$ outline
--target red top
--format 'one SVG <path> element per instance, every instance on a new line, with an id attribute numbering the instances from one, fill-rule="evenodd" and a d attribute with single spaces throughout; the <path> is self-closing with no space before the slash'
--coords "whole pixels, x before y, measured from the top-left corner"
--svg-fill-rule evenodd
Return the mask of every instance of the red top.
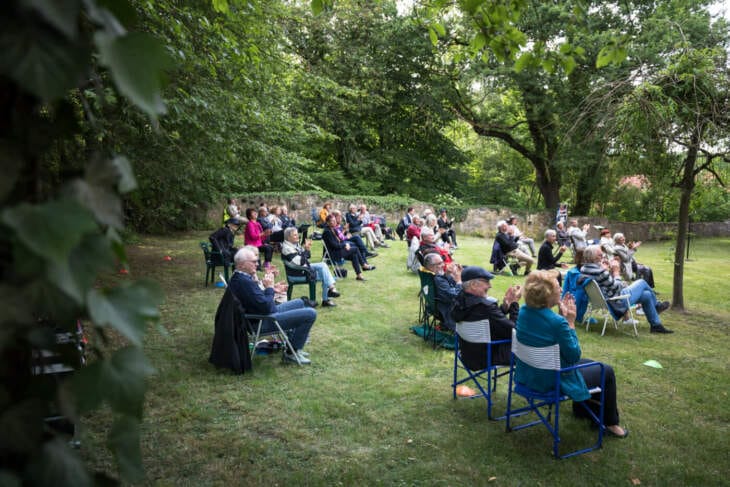
<path id="1" fill-rule="evenodd" d="M 421 227 L 420 227 L 414 224 L 410 224 L 406 231 L 407 242 L 411 242 L 414 236 L 419 238 L 420 241 Z"/>

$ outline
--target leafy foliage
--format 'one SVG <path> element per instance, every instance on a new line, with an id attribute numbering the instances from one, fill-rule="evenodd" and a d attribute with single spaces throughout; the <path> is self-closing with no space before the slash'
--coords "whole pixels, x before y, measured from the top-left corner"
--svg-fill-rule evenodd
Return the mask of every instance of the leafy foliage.
<path id="1" fill-rule="evenodd" d="M 0 45 L 6 54 L 0 63 L 0 145 L 9 175 L 0 190 L 0 271 L 5 313 L 0 318 L 0 423 L 5 431 L 14 432 L 0 440 L 0 475 L 5 483 L 29 485 L 93 485 L 94 479 L 64 435 L 44 419 L 60 413 L 74 420 L 105 402 L 112 410 L 118 425 L 110 436 L 110 446 L 117 458 L 121 477 L 129 482 L 142 479 L 138 424 L 141 420 L 146 376 L 152 372 L 140 347 L 148 323 L 158 318 L 159 288 L 150 282 L 133 282 L 109 289 L 96 287 L 96 278 L 126 258 L 118 232 L 124 228 L 120 195 L 137 187 L 129 162 L 106 144 L 96 144 L 88 162 L 67 156 L 84 154 L 70 140 L 84 140 L 78 135 L 94 131 L 84 116 L 78 90 L 95 89 L 78 82 L 107 78 L 153 120 L 164 111 L 159 88 L 166 57 L 164 47 L 151 37 L 128 32 L 106 4 L 67 0 L 55 2 L 5 2 L 0 10 Z M 88 356 L 92 363 L 74 374 L 72 382 L 49 381 L 47 374 L 31 372 L 46 369 L 38 355 L 42 349 L 61 356 L 65 363 L 78 365 L 79 357 L 65 355 L 56 339 L 56 333 L 76 333 L 78 321 L 83 321 L 91 338 Z M 128 338 L 130 345 L 115 352 L 110 339 L 117 333 Z M 122 18 L 130 6 L 117 2 L 113 8 Z M 95 52 L 107 70 L 101 73 L 91 60 Z M 75 89 L 76 96 L 63 97 Z M 95 87 L 102 94 L 107 87 Z"/>

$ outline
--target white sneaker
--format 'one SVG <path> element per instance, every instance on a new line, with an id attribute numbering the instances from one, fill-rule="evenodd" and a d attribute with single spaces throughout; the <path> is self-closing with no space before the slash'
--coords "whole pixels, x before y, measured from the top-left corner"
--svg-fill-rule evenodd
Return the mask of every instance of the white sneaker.
<path id="1" fill-rule="evenodd" d="M 623 320 L 622 324 L 623 323 L 625 325 L 634 326 L 639 324 L 639 322 L 637 320 L 629 318 L 630 319 Z"/>
<path id="2" fill-rule="evenodd" d="M 645 313 L 642 308 L 639 308 L 635 310 L 635 314 L 639 316 L 644 316 L 645 314 Z"/>
<path id="3" fill-rule="evenodd" d="M 301 350 L 297 350 L 297 354 L 298 353 L 300 357 L 309 358 L 310 354 L 307 352 L 300 349 Z"/>
<path id="4" fill-rule="evenodd" d="M 283 361 L 286 361 L 303 364 L 311 364 L 311 360 L 301 355 L 297 354 L 284 353 L 283 356 Z M 297 360 L 298 357 L 298 362 Z"/>

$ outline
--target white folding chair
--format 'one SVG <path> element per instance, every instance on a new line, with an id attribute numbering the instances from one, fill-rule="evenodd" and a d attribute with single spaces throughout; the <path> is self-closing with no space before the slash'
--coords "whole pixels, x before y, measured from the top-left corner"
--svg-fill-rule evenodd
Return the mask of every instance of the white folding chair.
<path id="1" fill-rule="evenodd" d="M 591 322 L 587 317 L 598 317 L 603 319 L 603 326 L 601 336 L 604 336 L 608 322 L 611 321 L 616 329 L 619 330 L 619 323 L 624 324 L 623 316 L 616 317 L 613 310 L 610 306 L 609 301 L 626 301 L 630 320 L 625 326 L 633 326 L 634 336 L 638 337 L 637 323 L 633 315 L 633 307 L 631 306 L 629 296 L 623 295 L 616 296 L 612 298 L 605 298 L 599 286 L 595 280 L 589 279 L 584 288 L 586 294 L 589 300 L 589 306 L 584 318 L 585 325 L 588 332 Z"/>

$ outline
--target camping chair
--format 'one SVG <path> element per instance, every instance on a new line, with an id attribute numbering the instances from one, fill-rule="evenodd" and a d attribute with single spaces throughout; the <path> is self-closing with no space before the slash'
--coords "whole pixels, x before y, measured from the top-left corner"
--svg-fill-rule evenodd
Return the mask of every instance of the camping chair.
<path id="1" fill-rule="evenodd" d="M 485 397 L 487 404 L 487 411 L 488 419 L 493 420 L 506 419 L 504 415 L 497 418 L 492 417 L 492 408 L 493 404 L 492 393 L 496 390 L 498 377 L 509 374 L 509 370 L 498 371 L 499 368 L 508 368 L 504 365 L 492 365 L 492 345 L 510 343 L 511 340 L 507 339 L 492 341 L 491 337 L 489 319 L 484 320 L 459 322 L 456 323 L 454 357 L 454 367 L 452 388 L 453 392 L 453 399 L 457 399 L 457 386 L 471 380 L 481 393 L 468 397 L 473 398 Z M 472 370 L 464 363 L 459 345 L 460 340 L 472 343 L 484 344 L 487 351 L 487 358 L 486 367 L 480 370 Z M 458 375 L 460 369 L 467 373 L 467 377 L 459 379 Z"/>
<path id="2" fill-rule="evenodd" d="M 225 279 L 227 282 L 229 275 L 229 267 L 233 267 L 233 263 L 226 263 L 223 255 L 218 250 L 212 250 L 209 242 L 203 242 L 205 241 L 199 243 L 202 250 L 203 250 L 206 266 L 205 286 L 207 287 L 209 280 L 212 285 L 215 281 L 215 267 L 223 267 L 224 271 Z"/>
<path id="3" fill-rule="evenodd" d="M 611 301 L 620 301 L 625 300 L 635 337 L 638 337 L 638 332 L 631 305 L 629 300 L 629 296 L 623 295 L 616 296 L 612 298 L 605 298 L 599 286 L 595 280 L 589 279 L 583 286 L 589 301 L 588 310 L 586 314 L 587 317 L 597 315 L 603 319 L 603 328 L 600 336 L 604 336 L 609 320 L 613 322 L 614 328 L 619 329 L 619 323 L 623 323 L 623 316 L 618 316 L 608 303 Z M 592 321 L 584 317 L 586 324 L 586 330 L 587 332 Z"/>
<path id="4" fill-rule="evenodd" d="M 521 343 L 517 340 L 515 331 L 513 331 L 511 365 L 509 373 L 509 389 L 507 402 L 506 427 L 507 433 L 539 424 L 543 424 L 548 430 L 553 438 L 553 453 L 555 458 L 566 458 L 601 448 L 604 429 L 603 423 L 605 386 L 605 368 L 603 364 L 598 362 L 589 362 L 567 367 L 561 367 L 559 345 L 555 344 L 547 347 L 532 347 Z M 591 394 L 600 392 L 600 404 L 598 416 L 585 402 L 579 403 L 587 412 L 592 420 L 599 426 L 597 440 L 592 446 L 560 455 L 559 448 L 561 440 L 559 428 L 560 410 L 560 403 L 570 398 L 561 392 L 561 374 L 589 366 L 599 366 L 601 370 L 600 386 L 590 390 Z M 541 370 L 552 371 L 554 376 L 554 386 L 550 391 L 540 392 L 514 381 L 514 372 L 516 367 L 521 367 L 520 362 Z M 534 412 L 539 419 L 515 426 L 512 421 L 513 417 Z M 518 395 L 523 397 L 527 403 L 525 407 L 513 409 L 512 402 L 513 395 Z M 544 413 L 541 408 L 548 408 Z"/>
<path id="5" fill-rule="evenodd" d="M 490 258 L 490 263 L 493 264 L 493 270 L 496 274 L 501 273 L 508 275 L 517 275 L 519 270 L 520 265 L 517 259 L 507 256 L 503 253 L 499 244 L 496 239 L 493 244 L 492 251 Z M 510 270 L 503 270 L 506 268 Z"/>
<path id="6" fill-rule="evenodd" d="M 341 258 L 336 261 L 330 256 L 332 255 L 327 246 L 324 239 L 322 239 L 323 253 L 323 261 L 327 263 L 331 270 L 332 274 L 336 278 L 346 278 L 346 271 L 344 271 L 345 259 Z"/>
<path id="7" fill-rule="evenodd" d="M 421 322 L 424 330 L 423 338 L 426 342 L 431 341 L 433 348 L 435 349 L 446 344 L 452 336 L 452 333 L 442 326 L 443 319 L 436 305 L 436 291 L 434 279 L 434 274 L 425 270 L 418 270 L 421 286 L 420 296 L 421 304 L 420 308 L 424 311 Z"/>
<path id="8" fill-rule="evenodd" d="M 293 287 L 298 284 L 309 284 L 309 299 L 316 302 L 316 278 L 311 275 L 313 271 L 311 268 L 303 266 L 297 265 L 282 256 L 288 287 L 287 292 L 287 299 L 290 300 L 293 292 Z"/>
<path id="9" fill-rule="evenodd" d="M 234 298 L 238 306 L 241 316 L 244 330 L 252 340 L 248 341 L 254 345 L 249 349 L 252 361 L 256 351 L 256 345 L 261 337 L 268 336 L 275 336 L 280 341 L 284 343 L 286 348 L 292 353 L 298 365 L 302 365 L 299 358 L 286 333 L 282 328 L 278 321 L 271 315 L 264 315 L 248 313 L 240 302 L 240 301 Z M 227 287 L 227 280 L 220 276 L 225 286 Z"/>

